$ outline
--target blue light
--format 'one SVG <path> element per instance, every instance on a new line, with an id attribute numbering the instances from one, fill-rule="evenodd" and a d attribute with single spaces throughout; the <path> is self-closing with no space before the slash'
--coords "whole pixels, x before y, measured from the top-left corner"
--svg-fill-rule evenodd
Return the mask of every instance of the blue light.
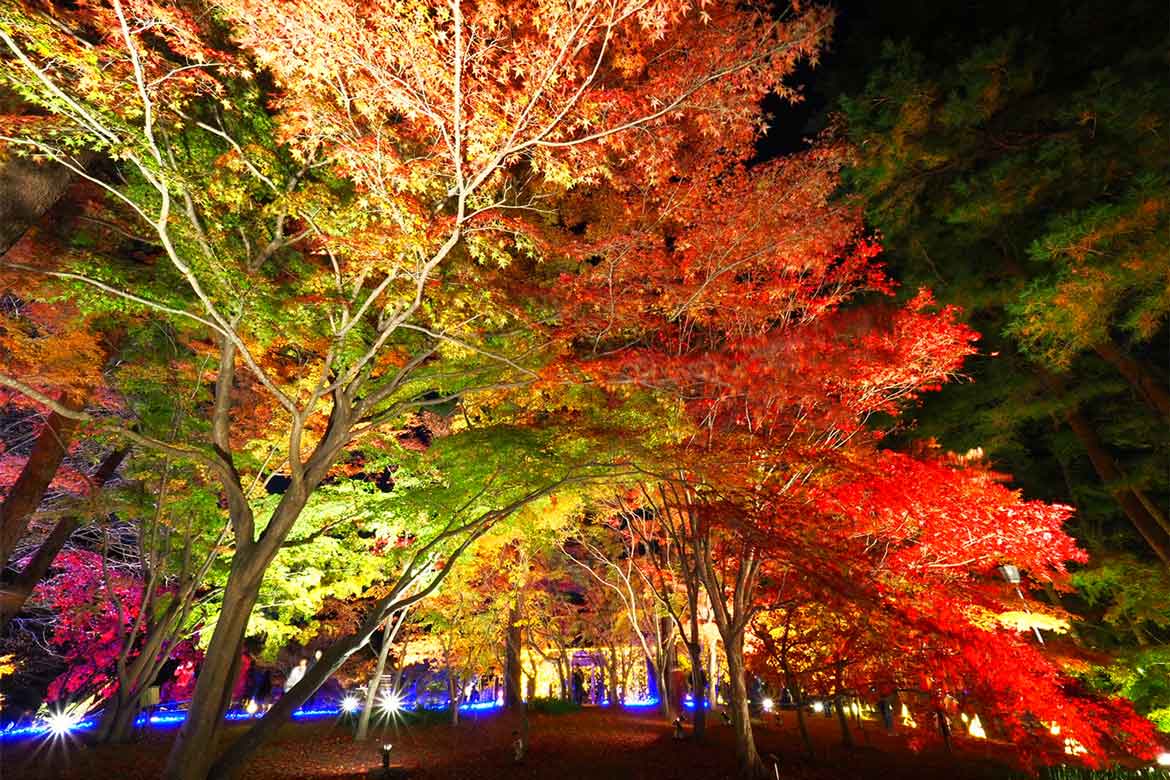
<path id="1" fill-rule="evenodd" d="M 0 727 L 0 741 L 49 736 L 58 736 L 68 733 L 93 730 L 97 725 L 101 714 L 95 714 L 83 719 L 69 724 L 67 729 L 59 719 L 39 720 L 25 726 L 18 726 L 13 722 Z M 135 726 L 140 728 L 147 725 L 164 727 L 179 725 L 187 719 L 186 710 L 163 710 L 152 713 L 149 717 L 142 713 L 135 719 Z M 345 714 L 340 706 L 332 706 L 309 709 L 297 709 L 291 714 L 294 720 L 308 720 L 324 718 L 334 718 Z M 264 712 L 249 713 L 242 710 L 230 710 L 225 715 L 225 720 L 234 722 L 258 719 L 263 717 Z"/>
<path id="2" fill-rule="evenodd" d="M 624 706 L 628 708 L 647 708 L 659 706 L 660 700 L 656 698 L 651 699 L 646 699 L 624 702 Z"/>
<path id="3" fill-rule="evenodd" d="M 9 723 L 0 730 L 0 741 L 4 740 L 46 736 L 62 736 L 68 733 L 92 730 L 98 723 L 96 716 L 70 723 L 66 728 L 59 720 L 39 720 L 27 726 L 18 726 L 14 723 Z"/>
<path id="4" fill-rule="evenodd" d="M 694 709 L 695 707 L 694 700 L 692 694 L 688 693 L 684 697 L 684 707 L 688 709 Z M 710 709 L 711 703 L 709 699 L 704 699 L 704 709 Z"/>
<path id="5" fill-rule="evenodd" d="M 465 710 L 480 711 L 494 709 L 503 705 L 491 700 L 473 703 L 465 703 L 459 706 L 459 710 Z"/>

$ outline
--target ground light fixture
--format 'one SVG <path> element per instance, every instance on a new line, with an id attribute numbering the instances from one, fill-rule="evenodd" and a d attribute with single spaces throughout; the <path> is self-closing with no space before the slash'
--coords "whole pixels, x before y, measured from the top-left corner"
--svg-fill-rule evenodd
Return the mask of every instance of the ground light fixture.
<path id="1" fill-rule="evenodd" d="M 390 766 L 390 755 L 392 748 L 392 744 L 386 743 L 382 745 L 381 753 L 382 759 L 382 765 L 384 772 L 388 774 Z"/>
<path id="2" fill-rule="evenodd" d="M 392 692 L 383 697 L 380 704 L 381 709 L 388 714 L 397 714 L 402 708 L 402 703 L 401 698 L 397 692 Z"/>
<path id="3" fill-rule="evenodd" d="M 1163 751 L 1157 755 L 1156 762 L 1159 766 L 1170 767 L 1170 752 Z"/>
<path id="4" fill-rule="evenodd" d="M 1027 603 L 1020 586 L 1021 580 L 1021 574 L 1019 568 L 1012 564 L 1004 564 L 999 567 L 1000 572 L 1006 581 L 1014 587 L 1027 613 L 1031 615 L 1031 610 L 1028 608 Z M 1032 629 L 1039 644 L 1045 644 L 1043 636 L 1040 630 L 1036 625 L 1032 625 Z"/>
<path id="5" fill-rule="evenodd" d="M 77 727 L 80 721 L 78 716 L 64 711 L 60 711 L 50 715 L 46 722 L 52 735 L 59 737 L 64 736 Z"/>
<path id="6" fill-rule="evenodd" d="M 817 713 L 822 713 L 824 710 L 824 704 L 819 701 L 815 701 L 812 705 L 813 711 Z"/>
<path id="7" fill-rule="evenodd" d="M 341 709 L 346 714 L 354 714 L 360 707 L 360 703 L 357 697 L 352 695 L 346 695 L 341 702 Z"/>
<path id="8" fill-rule="evenodd" d="M 762 701 L 762 707 L 765 712 L 771 712 L 774 707 L 774 701 L 770 698 L 764 698 Z"/>

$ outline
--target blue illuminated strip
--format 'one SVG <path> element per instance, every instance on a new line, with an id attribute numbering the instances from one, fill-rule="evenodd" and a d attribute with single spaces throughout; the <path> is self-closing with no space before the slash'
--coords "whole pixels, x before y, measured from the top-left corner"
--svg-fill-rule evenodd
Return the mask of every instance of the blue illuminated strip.
<path id="1" fill-rule="evenodd" d="M 659 699 L 643 699 L 645 700 L 630 701 L 624 702 L 623 705 L 628 708 L 644 708 L 655 707 L 659 705 L 660 701 Z"/>
<path id="2" fill-rule="evenodd" d="M 0 741 L 21 739 L 92 730 L 98 724 L 99 716 L 94 715 L 72 724 L 66 729 L 55 728 L 46 721 L 40 720 L 25 726 L 18 726 L 13 722 L 0 728 Z M 135 727 L 156 726 L 167 727 L 181 724 L 187 719 L 187 710 L 158 710 L 148 716 L 144 714 L 139 715 L 135 722 Z M 347 712 L 339 705 L 336 706 L 294 710 L 292 718 L 299 721 L 337 717 L 358 712 L 360 708 Z M 236 722 L 260 719 L 265 714 L 263 710 L 252 713 L 242 710 L 229 710 L 224 717 L 226 721 Z M 494 701 L 460 704 L 460 710 L 484 711 L 503 706 Z M 448 705 L 431 705 L 426 709 L 446 709 Z"/>

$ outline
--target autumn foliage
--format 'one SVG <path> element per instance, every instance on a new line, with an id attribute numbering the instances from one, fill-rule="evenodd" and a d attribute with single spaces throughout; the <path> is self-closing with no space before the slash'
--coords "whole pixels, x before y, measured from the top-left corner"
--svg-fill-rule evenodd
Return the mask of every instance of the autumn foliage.
<path id="1" fill-rule="evenodd" d="M 207 652 L 165 774 L 171 780 L 229 776 L 337 671 L 408 613 L 442 659 L 451 696 L 503 644 L 510 703 L 518 705 L 521 634 L 537 653 L 557 647 L 557 674 L 572 643 L 594 639 L 607 646 L 614 681 L 624 635 L 668 674 L 679 628 L 698 684 L 701 634 L 722 647 L 737 752 L 744 777 L 759 775 L 747 682 L 749 671 L 837 700 L 895 688 L 923 725 L 916 742 L 944 736 L 948 708 L 979 713 L 1035 760 L 1153 753 L 1152 729 L 1123 702 L 1090 695 L 1027 633 L 1041 616 L 1058 628 L 1066 614 L 1042 609 L 1000 579 L 1000 566 L 1018 566 L 1028 584 L 1059 590 L 1085 554 L 1065 530 L 1072 508 L 1028 499 L 975 453 L 959 457 L 907 435 L 906 411 L 959 376 L 980 339 L 958 308 L 925 288 L 902 290 L 882 263 L 882 239 L 865 224 L 864 203 L 841 193 L 842 170 L 861 156 L 834 126 L 796 154 L 757 160 L 765 97 L 800 99 L 789 80 L 800 63 L 816 64 L 835 17 L 827 6 L 649 0 L 476 2 L 315 0 L 113 1 L 61 6 L 30 2 L 0 13 L 5 82 L 36 111 L 0 117 L 5 151 L 63 165 L 85 183 L 87 225 L 68 249 L 29 241 L 4 257 L 5 284 L 28 295 L 0 322 L 0 385 L 91 436 L 123 443 L 153 476 L 141 480 L 135 541 L 161 540 L 142 564 L 165 619 L 137 622 L 144 586 L 92 549 L 68 550 L 43 586 L 37 599 L 60 615 L 50 641 L 71 667 L 52 694 L 112 693 L 111 662 L 145 657 L 119 700 L 127 724 L 140 692 L 210 601 L 213 620 L 197 627 Z M 315 629 L 322 659 L 268 711 L 216 754 L 245 639 L 306 642 Z M 603 562 L 622 577 L 593 576 L 584 610 L 569 606 L 562 591 L 585 589 L 557 566 L 591 538 L 582 568 Z M 60 401 L 75 386 L 100 393 L 105 414 Z"/>

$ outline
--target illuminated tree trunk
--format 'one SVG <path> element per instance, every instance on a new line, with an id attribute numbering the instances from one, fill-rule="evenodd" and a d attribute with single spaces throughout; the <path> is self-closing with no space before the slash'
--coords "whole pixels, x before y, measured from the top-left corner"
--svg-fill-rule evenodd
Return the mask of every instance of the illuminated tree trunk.
<path id="1" fill-rule="evenodd" d="M 12 554 L 28 527 L 29 520 L 43 499 L 63 460 L 70 442 L 78 426 L 78 421 L 53 412 L 38 435 L 30 455 L 16 480 L 0 505 L 0 571 L 8 566 Z M 67 393 L 61 398 L 61 404 L 74 411 L 82 411 L 86 399 L 82 394 Z"/>
<path id="2" fill-rule="evenodd" d="M 106 704 L 96 737 L 98 741 L 117 744 L 129 741 L 133 734 L 134 722 L 141 710 L 141 701 L 144 693 L 154 682 L 166 661 L 182 619 L 176 612 L 185 611 L 180 605 L 172 605 L 161 619 L 160 624 L 147 630 L 139 653 L 129 664 L 119 663 L 118 676 L 118 689 Z"/>
<path id="3" fill-rule="evenodd" d="M 609 682 L 608 700 L 610 708 L 618 708 L 621 704 L 618 693 L 619 665 L 617 649 L 610 646 L 607 667 Z"/>
<path id="4" fill-rule="evenodd" d="M 657 630 L 656 659 L 648 659 L 654 667 L 657 691 L 659 698 L 659 710 L 667 723 L 673 722 L 675 715 L 673 698 L 674 692 L 670 686 L 670 678 L 673 668 L 673 625 L 670 618 L 662 617 L 656 624 Z"/>
<path id="5" fill-rule="evenodd" d="M 458 725 L 459 721 L 459 710 L 461 691 L 451 658 L 450 651 L 446 655 L 446 667 L 448 687 L 450 712 L 452 725 Z"/>
<path id="6" fill-rule="evenodd" d="M 743 655 L 743 639 L 742 633 L 737 637 L 724 637 L 724 642 L 730 679 L 730 699 L 729 706 L 736 739 L 736 753 L 740 776 L 745 780 L 758 780 L 766 776 L 766 771 L 756 748 L 751 722 L 750 707 L 746 681 L 746 668 Z"/>
<path id="7" fill-rule="evenodd" d="M 368 683 L 364 706 L 359 717 L 358 727 L 355 736 L 355 741 L 364 741 L 368 736 L 369 723 L 373 711 L 376 705 L 377 692 L 384 672 L 389 650 L 399 629 L 404 621 L 407 611 L 405 609 L 400 612 L 397 620 L 387 619 L 384 629 L 382 643 L 376 663 L 375 669 Z"/>
<path id="8" fill-rule="evenodd" d="M 702 679 L 703 671 L 703 653 L 701 644 L 697 641 L 698 633 L 697 618 L 692 617 L 692 637 L 695 641 L 688 643 L 688 653 L 690 657 L 692 673 L 692 692 L 694 707 L 694 737 L 701 740 L 705 734 L 706 708 L 705 686 Z"/>
<path id="9" fill-rule="evenodd" d="M 708 674 L 708 684 L 707 688 L 708 696 L 708 700 L 714 707 L 717 702 L 718 661 L 717 640 L 712 636 L 709 643 Z"/>
<path id="10" fill-rule="evenodd" d="M 19 614 L 35 587 L 46 575 L 57 555 L 82 522 L 81 515 L 73 514 L 60 519 L 46 538 L 39 546 L 21 572 L 8 583 L 0 583 L 4 594 L 0 601 L 0 636 L 12 618 Z M 104 485 L 112 478 L 129 451 L 126 447 L 108 454 L 91 478 L 91 487 L 96 490 Z"/>
<path id="11" fill-rule="evenodd" d="M 223 718 L 228 708 L 249 618 L 259 593 L 260 578 L 243 571 L 245 565 L 244 556 L 238 555 L 224 595 L 221 615 L 217 623 L 200 669 L 187 717 L 181 726 L 167 764 L 164 776 L 168 780 L 204 780 L 209 774 L 214 758 L 214 751 L 222 730 Z M 286 703 L 290 699 L 286 694 L 273 709 Z M 309 672 L 323 665 L 319 662 Z"/>
<path id="12" fill-rule="evenodd" d="M 522 637 L 521 633 L 519 595 L 516 599 L 509 612 L 505 644 L 505 666 L 504 671 L 505 681 L 505 707 L 509 709 L 517 709 L 523 702 L 521 683 L 522 674 L 521 657 Z"/>

